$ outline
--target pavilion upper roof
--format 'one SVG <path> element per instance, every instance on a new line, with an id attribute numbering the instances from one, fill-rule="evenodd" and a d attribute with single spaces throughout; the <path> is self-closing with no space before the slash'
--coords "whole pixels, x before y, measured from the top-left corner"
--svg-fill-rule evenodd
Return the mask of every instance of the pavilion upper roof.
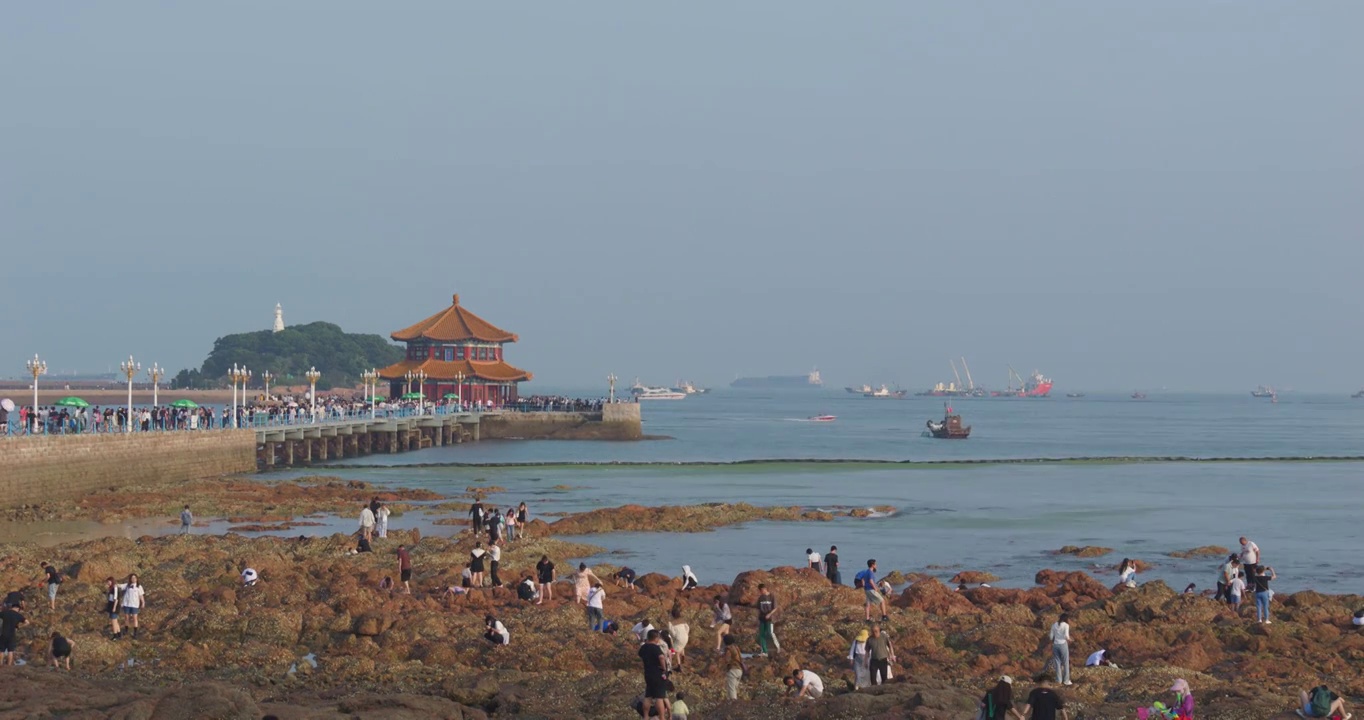
<path id="1" fill-rule="evenodd" d="M 406 342 L 423 339 L 441 342 L 451 342 L 473 340 L 488 342 L 517 342 L 518 335 L 501 329 L 489 323 L 460 305 L 458 294 L 454 294 L 451 306 L 407 328 L 394 332 L 391 336 L 394 340 Z"/>

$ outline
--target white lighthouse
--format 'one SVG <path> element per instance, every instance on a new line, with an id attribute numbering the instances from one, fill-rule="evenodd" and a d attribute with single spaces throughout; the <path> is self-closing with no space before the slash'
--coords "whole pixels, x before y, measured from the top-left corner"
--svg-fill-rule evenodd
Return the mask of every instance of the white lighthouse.
<path id="1" fill-rule="evenodd" d="M 285 327 L 283 319 L 282 305 L 277 302 L 274 315 L 273 332 L 277 333 L 282 331 Z"/>

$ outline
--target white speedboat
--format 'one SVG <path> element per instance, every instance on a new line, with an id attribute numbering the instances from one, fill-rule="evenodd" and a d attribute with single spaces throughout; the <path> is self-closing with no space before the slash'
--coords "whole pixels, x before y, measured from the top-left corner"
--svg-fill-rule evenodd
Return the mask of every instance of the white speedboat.
<path id="1" fill-rule="evenodd" d="M 635 397 L 637 401 L 654 400 L 681 400 L 687 397 L 686 393 L 673 390 L 669 388 L 641 387 L 634 391 Z"/>
<path id="2" fill-rule="evenodd" d="M 688 381 L 683 381 L 679 380 L 676 386 L 672 388 L 673 391 L 680 392 L 688 395 L 697 394 L 704 394 L 708 392 L 709 388 L 699 387 Z"/>

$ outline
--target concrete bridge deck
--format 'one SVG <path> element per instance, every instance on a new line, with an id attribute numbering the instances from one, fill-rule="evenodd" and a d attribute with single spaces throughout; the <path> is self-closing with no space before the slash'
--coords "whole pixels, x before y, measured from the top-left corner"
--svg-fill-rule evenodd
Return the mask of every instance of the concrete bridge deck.
<path id="1" fill-rule="evenodd" d="M 392 453 L 480 440 L 480 420 L 496 413 L 450 413 L 446 414 L 341 419 L 309 424 L 287 425 L 258 428 L 255 432 L 259 468 L 263 470 L 380 453 Z"/>

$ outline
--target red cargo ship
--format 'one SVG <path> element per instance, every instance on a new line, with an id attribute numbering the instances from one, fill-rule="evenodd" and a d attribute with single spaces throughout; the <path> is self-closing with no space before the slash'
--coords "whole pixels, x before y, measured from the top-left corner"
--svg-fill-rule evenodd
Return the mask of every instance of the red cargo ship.
<path id="1" fill-rule="evenodd" d="M 1010 386 L 1008 390 L 991 392 L 991 395 L 997 397 L 1047 397 L 1053 387 L 1053 383 L 1051 379 L 1043 376 L 1040 372 L 1036 371 L 1026 380 L 1022 379 L 1010 366 Z M 1013 382 L 1016 377 L 1020 385 L 1016 390 L 1013 386 Z"/>

